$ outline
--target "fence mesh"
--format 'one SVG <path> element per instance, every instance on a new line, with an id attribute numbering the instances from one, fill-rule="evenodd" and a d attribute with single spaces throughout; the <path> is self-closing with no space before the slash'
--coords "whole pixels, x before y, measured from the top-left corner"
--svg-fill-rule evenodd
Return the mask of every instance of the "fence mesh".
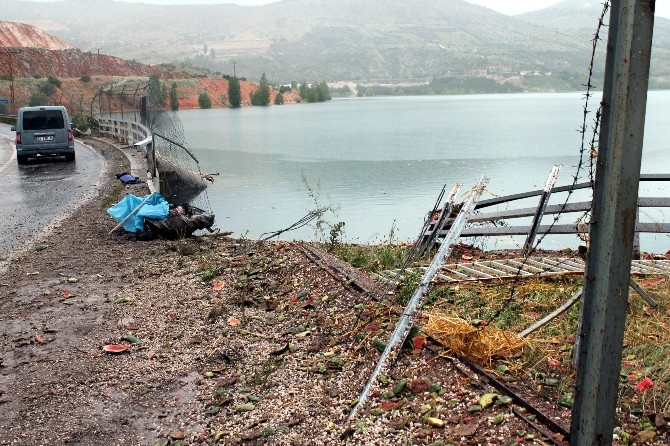
<path id="1" fill-rule="evenodd" d="M 175 112 L 153 108 L 147 110 L 145 124 L 150 130 L 154 138 L 154 147 L 156 155 L 156 165 L 160 175 L 160 186 L 161 192 L 170 203 L 179 204 L 186 202 L 208 212 L 212 211 L 206 189 L 208 181 L 212 181 L 211 177 L 201 170 L 198 160 L 189 148 L 180 119 Z"/>
<path id="2" fill-rule="evenodd" d="M 152 78 L 126 78 L 116 83 L 100 87 L 95 97 L 88 99 L 90 112 L 92 116 L 96 108 L 101 117 L 132 121 L 141 123 L 149 129 L 153 137 L 154 151 L 148 155 L 149 170 L 153 171 L 154 165 L 159 174 L 161 194 L 172 204 L 177 205 L 187 203 L 209 213 L 213 212 L 206 190 L 208 183 L 214 179 L 201 170 L 197 159 L 189 148 L 182 124 L 176 112 L 167 110 L 164 105 L 151 100 L 152 90 Z M 157 96 L 154 88 L 153 95 Z"/>

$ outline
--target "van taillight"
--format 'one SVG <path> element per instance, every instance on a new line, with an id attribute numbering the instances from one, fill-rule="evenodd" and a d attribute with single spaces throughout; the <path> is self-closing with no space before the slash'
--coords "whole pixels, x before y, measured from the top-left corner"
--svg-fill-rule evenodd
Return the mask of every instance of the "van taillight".
<path id="1" fill-rule="evenodd" d="M 68 131 L 68 140 L 69 142 L 73 142 L 73 133 L 71 129 L 69 130 Z"/>
<path id="2" fill-rule="evenodd" d="M 16 144 L 22 144 L 21 132 L 16 132 L 16 141 L 15 139 Z"/>

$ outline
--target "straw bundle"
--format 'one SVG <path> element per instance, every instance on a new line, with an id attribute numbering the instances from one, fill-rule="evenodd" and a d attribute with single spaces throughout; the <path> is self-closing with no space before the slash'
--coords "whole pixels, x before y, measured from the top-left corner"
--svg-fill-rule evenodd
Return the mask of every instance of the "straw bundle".
<path id="1" fill-rule="evenodd" d="M 490 363 L 494 357 L 512 357 L 520 355 L 524 346 L 524 341 L 516 335 L 492 326 L 476 326 L 465 320 L 457 317 L 435 312 L 429 314 L 429 320 L 424 329 L 427 334 L 454 353 L 478 363 Z"/>

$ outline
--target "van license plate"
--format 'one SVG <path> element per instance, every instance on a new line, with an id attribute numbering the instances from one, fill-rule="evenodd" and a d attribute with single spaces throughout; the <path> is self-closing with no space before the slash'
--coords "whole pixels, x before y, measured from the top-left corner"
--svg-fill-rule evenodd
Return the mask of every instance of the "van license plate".
<path id="1" fill-rule="evenodd" d="M 37 142 L 52 141 L 54 140 L 54 136 L 52 135 L 50 136 L 38 136 L 35 138 Z"/>

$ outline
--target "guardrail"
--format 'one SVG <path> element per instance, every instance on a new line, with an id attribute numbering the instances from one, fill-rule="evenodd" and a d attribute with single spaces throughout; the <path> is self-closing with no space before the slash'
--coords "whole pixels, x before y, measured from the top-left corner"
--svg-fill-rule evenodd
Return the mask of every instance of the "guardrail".
<path id="1" fill-rule="evenodd" d="M 103 135 L 116 141 L 135 148 L 142 151 L 147 161 L 148 173 L 147 181 L 153 181 L 155 186 L 160 184 L 158 180 L 159 175 L 157 169 L 153 139 L 151 132 L 147 127 L 137 122 L 123 119 L 98 117 L 99 132 Z"/>
<path id="2" fill-rule="evenodd" d="M 133 145 L 142 141 L 145 147 L 150 144 L 152 136 L 150 130 L 145 126 L 137 122 L 120 119 L 108 118 L 101 118 L 97 118 L 100 126 L 100 133 L 112 138 L 120 142 L 124 142 L 128 145 Z M 149 142 L 145 142 L 148 138 Z"/>

